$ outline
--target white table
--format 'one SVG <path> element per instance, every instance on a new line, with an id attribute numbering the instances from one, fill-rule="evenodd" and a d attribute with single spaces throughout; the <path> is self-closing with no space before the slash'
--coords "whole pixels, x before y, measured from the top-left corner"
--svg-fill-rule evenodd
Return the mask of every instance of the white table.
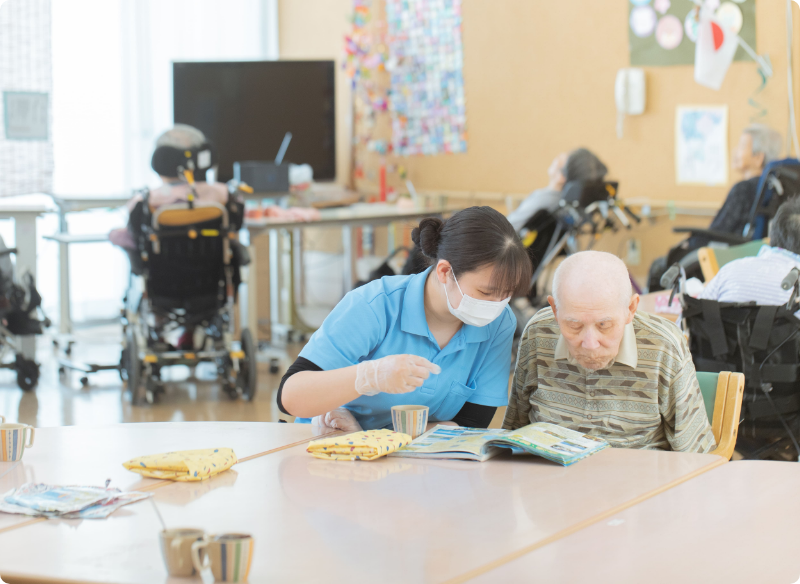
<path id="1" fill-rule="evenodd" d="M 392 583 L 461 581 L 462 575 L 493 562 L 512 551 L 558 539 L 606 515 L 616 513 L 726 463 L 718 456 L 637 450 L 606 450 L 567 469 L 535 457 L 503 456 L 483 463 L 385 458 L 372 462 L 319 461 L 306 453 L 306 444 L 280 449 L 234 466 L 232 470 L 203 483 L 172 483 L 154 490 L 155 500 L 168 527 L 198 526 L 210 533 L 229 531 L 252 533 L 256 542 L 250 582 L 337 582 Z M 120 510 L 105 521 L 44 520 L 0 534 L 0 573 L 5 579 L 94 582 L 164 582 L 166 578 L 158 546 L 159 525 L 151 506 L 141 502 Z M 50 478 L 103 477 L 133 450 L 129 445 L 116 456 L 95 457 L 92 448 L 110 452 L 112 447 L 98 444 L 87 451 L 64 448 L 58 470 L 50 470 Z M 276 435 L 298 431 L 295 426 L 271 424 Z M 218 442 L 211 426 L 204 444 Z M 174 428 L 173 436 L 180 436 L 183 424 L 165 424 Z M 169 582 L 199 582 L 197 578 Z M 187 436 L 180 444 L 193 443 Z M 78 464 L 87 466 L 83 475 Z"/>
<path id="2" fill-rule="evenodd" d="M 352 289 L 356 272 L 352 227 L 367 225 L 381 226 L 403 221 L 413 221 L 428 217 L 438 217 L 458 211 L 459 207 L 440 206 L 424 208 L 418 207 L 404 208 L 384 203 L 361 203 L 347 207 L 320 210 L 321 218 L 315 221 L 305 222 L 286 221 L 270 219 L 246 220 L 244 226 L 248 231 L 252 240 L 265 232 L 269 233 L 270 275 L 270 320 L 273 338 L 289 336 L 292 326 L 294 303 L 293 284 L 291 276 L 292 270 L 302 270 L 302 253 L 294 253 L 303 229 L 319 227 L 341 227 L 344 261 L 343 281 L 345 294 Z M 252 262 L 247 277 L 247 312 L 246 321 L 253 334 L 258 330 L 256 302 L 257 288 L 255 273 L 255 248 L 251 245 Z M 290 251 L 294 258 L 294 266 L 288 261 L 281 260 L 288 255 L 284 251 Z M 288 231 L 292 232 L 291 243 L 287 243 Z"/>
<path id="3" fill-rule="evenodd" d="M 72 331 L 69 277 L 69 245 L 76 243 L 86 243 L 108 241 L 108 234 L 76 235 L 69 234 L 67 214 L 73 212 L 80 212 L 95 209 L 121 207 L 131 198 L 131 194 L 116 194 L 112 195 L 51 195 L 53 202 L 56 206 L 59 217 L 59 233 L 45 238 L 59 242 L 59 332 L 68 336 Z"/>
<path id="4" fill-rule="evenodd" d="M 800 467 L 797 463 L 766 461 L 737 461 L 723 465 L 619 513 L 607 517 L 567 537 L 508 561 L 499 561 L 469 582 L 485 584 L 537 581 L 558 584 L 589 582 L 611 582 L 622 584 L 697 582 L 740 584 L 765 583 L 795 583 L 800 577 L 798 518 L 800 514 Z"/>

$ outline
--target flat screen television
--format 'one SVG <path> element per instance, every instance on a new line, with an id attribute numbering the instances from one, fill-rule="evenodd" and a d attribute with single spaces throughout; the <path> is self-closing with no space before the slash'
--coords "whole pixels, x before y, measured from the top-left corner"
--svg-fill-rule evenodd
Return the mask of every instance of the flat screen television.
<path id="1" fill-rule="evenodd" d="M 201 130 L 217 148 L 219 164 L 217 179 L 224 182 L 233 178 L 233 162 L 238 161 L 274 161 L 287 131 L 292 133 L 292 139 L 283 161 L 312 166 L 315 180 L 334 180 L 336 175 L 334 61 L 243 61 L 239 62 L 173 62 L 174 123 L 188 124 Z"/>

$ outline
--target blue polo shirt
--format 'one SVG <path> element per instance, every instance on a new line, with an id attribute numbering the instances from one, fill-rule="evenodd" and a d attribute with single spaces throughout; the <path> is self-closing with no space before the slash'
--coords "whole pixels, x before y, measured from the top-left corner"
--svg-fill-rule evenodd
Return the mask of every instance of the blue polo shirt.
<path id="1" fill-rule="evenodd" d="M 443 371 L 437 375 L 432 374 L 421 387 L 410 393 L 362 396 L 346 405 L 364 429 L 391 427 L 391 407 L 395 405 L 424 405 L 429 407 L 429 421 L 450 421 L 466 403 L 497 407 L 507 405 L 512 343 L 517 321 L 509 307 L 494 321 L 483 328 L 464 324 L 444 349 L 440 349 L 426 322 L 424 306 L 424 288 L 430 269 L 418 275 L 385 277 L 348 293 L 333 310 L 300 353 L 301 357 L 307 359 L 326 371 L 352 366 L 362 361 L 400 354 L 411 354 L 423 357 L 440 366 Z"/>

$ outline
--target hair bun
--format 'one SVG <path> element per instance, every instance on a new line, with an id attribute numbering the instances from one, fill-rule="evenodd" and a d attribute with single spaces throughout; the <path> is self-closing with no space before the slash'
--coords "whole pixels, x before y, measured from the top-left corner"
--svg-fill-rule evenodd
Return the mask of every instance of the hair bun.
<path id="1" fill-rule="evenodd" d="M 417 228 L 413 229 L 411 236 L 413 241 L 421 250 L 425 256 L 433 260 L 438 259 L 438 249 L 441 238 L 441 233 L 445 223 L 440 218 L 424 218 Z"/>

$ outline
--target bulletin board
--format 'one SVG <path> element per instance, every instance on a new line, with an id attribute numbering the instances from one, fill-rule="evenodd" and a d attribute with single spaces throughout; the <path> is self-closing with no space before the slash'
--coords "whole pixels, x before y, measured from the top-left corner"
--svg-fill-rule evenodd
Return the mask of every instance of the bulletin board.
<path id="1" fill-rule="evenodd" d="M 695 57 L 695 42 L 697 35 L 698 19 L 698 6 L 693 0 L 630 0 L 628 19 L 628 36 L 630 48 L 630 65 L 637 66 L 693 65 Z M 728 20 L 740 23 L 738 34 L 752 47 L 756 47 L 756 15 L 755 0 L 725 0 L 719 4 L 716 13 L 722 21 Z M 733 59 L 740 61 L 751 61 L 753 60 L 740 46 Z"/>

